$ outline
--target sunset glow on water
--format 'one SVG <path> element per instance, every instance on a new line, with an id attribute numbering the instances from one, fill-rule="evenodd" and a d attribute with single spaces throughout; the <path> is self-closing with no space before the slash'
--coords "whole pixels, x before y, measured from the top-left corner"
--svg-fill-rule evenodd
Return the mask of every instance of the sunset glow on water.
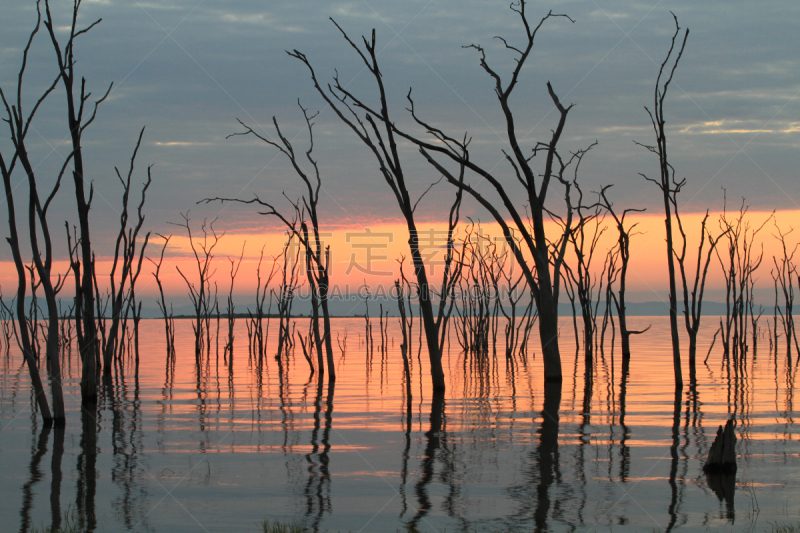
<path id="1" fill-rule="evenodd" d="M 382 355 L 377 318 L 373 318 L 374 353 L 367 359 L 363 318 L 334 319 L 334 331 L 347 350 L 336 349 L 338 377 L 333 394 L 324 386 L 320 396 L 299 347 L 281 365 L 269 355 L 261 378 L 249 356 L 244 320 L 239 320 L 232 367 L 212 336 L 211 350 L 196 368 L 190 321 L 179 321 L 175 367 L 167 369 L 161 321 L 142 321 L 138 380 L 132 362 L 126 363 L 124 379 L 115 377 L 113 391 L 99 402 L 94 485 L 87 479 L 87 456 L 81 436 L 79 366 L 65 360 L 68 418 L 62 456 L 55 455 L 52 432 L 41 448 L 42 424 L 31 411 L 30 386 L 17 352 L 4 360 L 0 403 L 2 424 L 3 482 L 2 515 L 16 523 L 50 524 L 54 496 L 61 512 L 93 506 L 98 531 L 257 531 L 261 520 L 297 520 L 318 531 L 394 531 L 412 523 L 422 531 L 527 531 L 546 526 L 551 530 L 603 528 L 641 530 L 683 527 L 698 531 L 725 525 L 741 530 L 779 520 L 796 520 L 800 511 L 800 454 L 793 402 L 795 368 L 788 369 L 785 353 L 770 354 L 766 338 L 740 366 L 723 364 L 718 348 L 699 369 L 696 394 L 686 386 L 675 399 L 666 318 L 636 317 L 630 327 L 654 327 L 636 338 L 628 376 L 623 375 L 618 346 L 597 354 L 591 389 L 585 388 L 582 353 L 575 361 L 571 321 L 564 318 L 561 335 L 565 375 L 556 412 L 543 412 L 545 399 L 536 340 L 524 364 L 520 357 L 513 371 L 506 364 L 502 345 L 484 361 L 464 356 L 453 336 L 444 362 L 448 386 L 439 430 L 431 434 L 431 397 L 426 352 L 417 357 L 418 341 L 412 343 L 411 404 L 407 411 L 397 318 L 389 318 L 387 343 Z M 701 468 L 716 430 L 731 415 L 736 422 L 738 465 L 732 500 L 725 502 L 711 489 Z M 542 432 L 550 415 L 557 416 L 557 438 L 547 439 Z M 274 353 L 276 322 L 272 321 L 269 353 Z M 710 338 L 700 342 L 703 360 Z"/>

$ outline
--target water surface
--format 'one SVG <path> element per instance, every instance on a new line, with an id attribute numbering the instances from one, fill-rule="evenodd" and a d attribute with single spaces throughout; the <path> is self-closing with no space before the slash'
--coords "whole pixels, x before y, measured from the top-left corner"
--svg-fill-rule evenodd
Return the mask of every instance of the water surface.
<path id="1" fill-rule="evenodd" d="M 422 531 L 649 530 L 764 529 L 772 522 L 800 522 L 800 446 L 793 402 L 795 368 L 784 353 L 770 354 L 766 340 L 744 360 L 725 362 L 716 347 L 706 365 L 699 364 L 697 387 L 674 392 L 668 325 L 663 317 L 629 319 L 632 330 L 654 325 L 646 334 L 633 338 L 630 368 L 623 368 L 618 347 L 597 353 L 592 376 L 585 377 L 583 355 L 576 356 L 570 320 L 562 320 L 562 354 L 565 377 L 562 387 L 544 387 L 536 337 L 527 358 L 507 365 L 502 345 L 485 356 L 463 355 L 454 336 L 445 359 L 448 391 L 442 401 L 431 398 L 425 351 L 418 355 L 418 340 L 412 345 L 411 400 L 407 402 L 397 319 L 390 319 L 384 350 L 375 324 L 373 353 L 366 353 L 364 319 L 333 319 L 343 351 L 334 343 L 338 364 L 336 389 L 318 388 L 298 345 L 293 355 L 276 362 L 272 337 L 263 369 L 250 357 L 244 320 L 239 320 L 232 364 L 212 336 L 210 351 L 196 366 L 190 321 L 179 321 L 174 365 L 166 358 L 161 321 L 141 322 L 138 377 L 132 357 L 99 403 L 97 420 L 81 410 L 77 356 L 64 357 L 67 428 L 44 428 L 34 406 L 27 372 L 17 351 L 3 357 L 0 379 L 0 447 L 3 461 L 0 506 L 4 532 L 57 524 L 65 512 L 95 531 L 257 531 L 262 520 L 297 520 L 318 531 L 397 531 L 409 523 Z M 708 480 L 701 469 L 716 430 L 729 416 L 735 418 L 739 470 L 733 478 Z M 711 338 L 701 339 L 700 364 Z"/>

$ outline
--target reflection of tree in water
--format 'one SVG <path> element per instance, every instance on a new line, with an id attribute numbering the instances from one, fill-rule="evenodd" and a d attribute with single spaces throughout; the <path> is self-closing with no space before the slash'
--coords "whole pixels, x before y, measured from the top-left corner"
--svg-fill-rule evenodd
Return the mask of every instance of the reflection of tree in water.
<path id="1" fill-rule="evenodd" d="M 97 525 L 95 513 L 96 482 L 97 478 L 96 464 L 97 452 L 97 434 L 98 412 L 96 404 L 84 402 L 81 407 L 81 424 L 80 453 L 78 457 L 76 470 L 78 474 L 77 482 L 76 501 L 77 524 L 81 530 L 94 531 Z"/>
<path id="2" fill-rule="evenodd" d="M 559 411 L 561 400 L 561 384 L 545 384 L 544 407 L 542 411 L 542 422 L 539 432 L 540 439 L 538 449 L 534 453 L 540 468 L 540 478 L 537 487 L 537 505 L 534 517 L 537 530 L 546 528 L 547 515 L 550 505 L 550 487 L 555 482 L 560 484 L 561 476 L 558 443 L 559 421 Z"/>
<path id="3" fill-rule="evenodd" d="M 676 387 L 674 399 L 673 422 L 671 431 L 672 437 L 672 443 L 670 447 L 670 454 L 671 460 L 670 464 L 669 481 L 671 496 L 668 511 L 670 518 L 666 531 L 670 531 L 676 527 L 684 524 L 686 520 L 686 516 L 684 513 L 680 522 L 677 521 L 679 517 L 678 512 L 679 507 L 682 502 L 682 495 L 685 483 L 683 476 L 678 477 L 680 433 L 681 405 L 681 389 Z"/>
<path id="4" fill-rule="evenodd" d="M 468 516 L 475 513 L 474 503 L 481 504 L 481 497 L 471 502 L 469 492 L 464 490 L 471 482 L 481 483 L 484 476 L 488 476 L 492 467 L 499 469 L 497 458 L 500 448 L 501 437 L 513 440 L 510 428 L 501 436 L 498 417 L 509 414 L 495 409 L 495 405 L 501 403 L 500 377 L 497 366 L 496 356 L 476 351 L 463 353 L 457 367 L 462 371 L 463 400 L 457 417 L 463 425 L 462 431 L 448 431 L 444 397 L 436 394 L 431 401 L 428 430 L 424 434 L 424 446 L 418 479 L 413 488 L 416 499 L 416 511 L 406 525 L 410 528 L 421 527 L 425 530 L 426 518 L 434 508 L 430 490 L 434 484 L 444 488 L 440 509 L 449 517 L 456 519 L 459 524 L 456 528 L 462 531 L 471 531 L 476 527 L 476 521 Z M 409 510 L 406 500 L 406 488 L 411 441 L 410 429 L 412 414 L 408 407 L 405 419 L 405 444 L 402 459 L 400 494 L 402 501 L 401 520 Z M 476 472 L 474 465 L 482 465 Z M 494 478 L 493 485 L 499 481 Z M 472 477 L 477 471 L 477 477 Z"/>
<path id="5" fill-rule="evenodd" d="M 630 429 L 626 423 L 627 407 L 627 389 L 630 372 L 630 358 L 623 358 L 622 367 L 622 374 L 620 386 L 619 401 L 619 411 L 620 413 L 619 424 L 622 430 L 622 435 L 620 441 L 620 450 L 619 479 L 621 483 L 626 483 L 630 474 L 630 447 L 627 442 L 630 438 Z"/>
<path id="6" fill-rule="evenodd" d="M 441 506 L 448 516 L 459 520 L 462 531 L 467 531 L 469 527 L 469 522 L 463 514 L 468 506 L 462 495 L 462 488 L 465 484 L 466 462 L 463 457 L 465 450 L 470 449 L 477 451 L 475 447 L 469 446 L 470 442 L 474 443 L 483 440 L 479 435 L 486 435 L 485 442 L 494 443 L 495 439 L 491 428 L 493 424 L 481 425 L 470 423 L 470 439 L 459 446 L 459 440 L 453 439 L 451 434 L 447 430 L 447 418 L 444 412 L 444 405 L 442 405 L 440 449 L 437 453 L 441 467 L 438 476 L 438 481 L 447 487 L 447 493 Z M 479 418 L 485 419 L 486 407 L 489 402 L 482 398 L 477 400 Z M 470 420 L 466 416 L 464 420 Z"/>
<path id="7" fill-rule="evenodd" d="M 51 519 L 50 530 L 56 531 L 60 530 L 62 519 L 61 505 L 62 461 L 64 454 L 65 426 L 61 425 L 45 424 L 36 439 L 38 424 L 35 415 L 31 421 L 35 445 L 31 447 L 31 460 L 28 469 L 31 476 L 22 488 L 22 508 L 20 512 L 20 531 L 27 532 L 32 527 L 30 514 L 33 508 L 34 494 L 33 488 L 44 476 L 41 467 L 42 460 L 47 453 L 47 442 L 53 433 L 53 451 L 50 464 L 51 475 L 50 486 L 50 507 Z M 91 404 L 81 409 L 82 435 L 81 435 L 77 469 L 78 476 L 75 509 L 75 523 L 81 531 L 94 531 L 97 526 L 95 515 L 95 500 L 97 477 L 95 465 L 97 453 L 97 424 L 94 411 L 95 407 Z"/>
<path id="8" fill-rule="evenodd" d="M 576 469 L 575 476 L 578 486 L 570 487 L 578 492 L 577 517 L 577 524 L 584 525 L 585 521 L 584 513 L 588 499 L 587 485 L 586 458 L 587 446 L 591 445 L 592 434 L 591 425 L 592 396 L 594 382 L 591 365 L 591 354 L 585 354 L 587 360 L 585 368 L 582 407 L 578 432 L 578 444 L 575 448 L 574 462 Z"/>
<path id="9" fill-rule="evenodd" d="M 420 521 L 424 519 L 429 513 L 432 505 L 428 491 L 428 487 L 434 477 L 434 468 L 436 457 L 443 435 L 443 423 L 445 402 L 444 394 L 435 392 L 431 402 L 430 429 L 425 433 L 426 441 L 425 450 L 420 468 L 421 476 L 415 486 L 415 492 L 418 502 L 418 511 L 408 524 L 410 529 L 416 529 Z"/>
<path id="10" fill-rule="evenodd" d="M 728 415 L 738 422 L 737 429 L 742 438 L 740 442 L 744 448 L 742 456 L 744 461 L 749 462 L 750 454 L 749 450 L 752 407 L 752 396 L 754 392 L 751 385 L 752 373 L 748 373 L 747 364 L 748 352 L 741 353 L 736 349 L 732 354 L 725 354 L 723 360 L 725 371 L 727 390 Z"/>
<path id="11" fill-rule="evenodd" d="M 505 376 L 499 375 L 492 357 L 470 354 L 465 366 L 460 358 L 452 370 L 466 375 L 452 377 L 458 398 L 446 402 L 409 397 L 398 414 L 397 454 L 401 456 L 398 506 L 400 520 L 425 531 L 428 521 L 447 519 L 447 530 L 531 531 L 587 526 L 599 521 L 612 528 L 638 521 L 636 483 L 647 483 L 658 499 L 640 502 L 670 531 L 700 518 L 707 524 L 736 519 L 733 501 L 736 478 L 720 484 L 700 474 L 699 468 L 711 442 L 704 433 L 704 417 L 724 415 L 726 410 L 736 417 L 740 458 L 757 470 L 763 449 L 775 450 L 776 463 L 792 464 L 794 443 L 793 390 L 796 370 L 779 354 L 776 364 L 762 352 L 759 363 L 773 365 L 766 377 L 770 407 L 778 418 L 767 430 L 775 433 L 775 441 L 757 440 L 764 433 L 762 397 L 757 395 L 765 367 L 754 364 L 752 353 L 710 362 L 715 368 L 709 384 L 682 390 L 659 415 L 657 425 L 642 424 L 641 395 L 641 379 L 624 359 L 615 380 L 613 356 L 607 369 L 601 350 L 595 360 L 593 379 L 578 375 L 572 400 L 566 382 L 564 398 L 547 390 L 534 396 L 525 381 L 530 374 L 521 361 L 506 361 Z M 99 425 L 92 411 L 73 426 L 78 466 L 71 459 L 61 475 L 65 436 L 62 429 L 35 426 L 23 466 L 27 468 L 19 514 L 25 532 L 39 520 L 49 501 L 53 527 L 59 527 L 64 511 L 69 512 L 76 487 L 75 520 L 89 531 L 100 529 L 94 514 L 109 515 L 124 528 L 133 529 L 142 512 L 151 481 L 145 469 L 146 447 L 164 450 L 175 430 L 170 424 L 175 358 L 158 364 L 164 387 L 139 393 L 134 377 L 114 377 L 110 387 L 104 387 L 97 413 L 104 416 Z M 295 361 L 284 356 L 274 368 L 273 395 L 262 391 L 261 371 L 236 364 L 238 386 L 241 373 L 253 370 L 251 398 L 259 404 L 253 416 L 261 421 L 263 401 L 275 408 L 263 409 L 266 424 L 256 424 L 260 431 L 283 430 L 283 444 L 293 505 L 285 512 L 304 517 L 309 530 L 323 530 L 340 493 L 333 492 L 330 453 L 334 391 L 318 389 L 315 383 L 288 382 Z M 180 433 L 191 438 L 228 419 L 220 401 L 234 412 L 234 392 L 240 396 L 238 408 L 243 408 L 241 391 L 218 392 L 210 381 L 205 360 L 199 369 L 192 366 L 184 380 L 191 398 L 190 428 Z M 642 452 L 666 456 L 657 469 L 660 480 L 637 478 L 643 468 Z M 215 370 L 212 360 L 210 379 L 234 376 L 230 365 Z M 493 485 L 509 486 L 505 498 L 480 492 Z M 144 435 L 148 415 L 160 434 Z M 158 400 L 147 412 L 147 394 L 155 394 Z M 72 475 L 77 477 L 77 485 L 61 486 Z M 399 390 L 410 396 L 411 380 Z M 52 452 L 52 480 L 47 479 Z M 514 516 L 499 506 L 510 504 Z M 747 494 L 738 503 L 747 508 Z M 513 416 L 520 401 L 520 416 Z"/>
<path id="12" fill-rule="evenodd" d="M 695 384 L 691 384 L 686 394 L 685 411 L 682 431 L 681 427 L 681 389 L 676 389 L 674 398 L 673 411 L 673 422 L 671 430 L 672 442 L 670 448 L 670 469 L 669 473 L 670 501 L 668 512 L 670 520 L 665 531 L 670 531 L 687 523 L 689 519 L 688 513 L 681 512 L 689 471 L 690 457 L 687 451 L 692 443 L 693 436 L 698 457 L 705 458 L 706 452 L 705 448 L 706 440 L 702 425 L 703 414 L 701 409 L 702 403 L 699 398 L 699 393 Z M 695 484 L 701 485 L 702 472 L 695 480 Z M 731 499 L 730 513 L 733 510 Z"/>
<path id="13" fill-rule="evenodd" d="M 300 443 L 301 431 L 297 426 L 295 421 L 294 404 L 292 400 L 288 365 L 289 350 L 284 350 L 286 358 L 279 355 L 275 357 L 278 368 L 278 391 L 280 420 L 283 436 L 281 450 L 284 456 L 284 462 L 288 483 L 301 487 L 300 492 L 304 492 L 307 474 L 304 464 L 304 456 L 295 453 L 295 448 Z M 305 510 L 304 495 L 303 501 L 294 512 L 302 514 Z"/>
<path id="14" fill-rule="evenodd" d="M 786 378 L 785 391 L 785 396 L 783 404 L 783 410 L 777 409 L 782 415 L 784 419 L 783 428 L 784 442 L 788 442 L 792 440 L 794 434 L 793 403 L 793 395 L 796 373 L 798 366 L 792 369 L 790 361 L 785 371 Z M 788 457 L 784 451 L 784 461 L 788 463 Z M 776 408 L 778 403 L 776 398 Z M 776 362 L 777 365 L 777 357 Z"/>
<path id="15" fill-rule="evenodd" d="M 112 457 L 111 481 L 119 486 L 120 494 L 110 502 L 116 514 L 128 530 L 137 525 L 141 526 L 149 507 L 147 501 L 149 495 L 142 480 L 147 477 L 146 470 L 141 462 L 141 451 L 145 448 L 138 377 L 134 381 L 134 385 L 131 398 L 128 385 L 121 371 L 113 388 L 105 390 L 104 398 L 112 414 L 111 438 L 113 459 Z"/>
<path id="16" fill-rule="evenodd" d="M 399 492 L 401 497 L 401 511 L 398 518 L 402 519 L 405 514 L 408 510 L 408 504 L 407 500 L 406 487 L 408 475 L 408 465 L 410 456 L 411 438 L 412 411 L 411 396 L 408 392 L 410 389 L 410 379 L 407 386 L 407 394 L 405 398 L 404 438 L 404 446 L 402 454 L 402 461 Z"/>
<path id="17" fill-rule="evenodd" d="M 211 375 L 210 362 L 210 357 L 205 357 L 205 366 L 203 363 L 203 357 L 201 352 L 195 365 L 195 386 L 197 401 L 196 409 L 198 428 L 200 433 L 198 443 L 198 451 L 203 454 L 207 453 L 211 444 L 210 439 L 210 435 L 208 431 L 210 423 L 209 399 L 208 384 Z M 210 342 L 208 345 L 210 350 Z"/>
<path id="18" fill-rule="evenodd" d="M 534 521 L 537 532 L 547 528 L 547 517 L 551 506 L 550 487 L 555 482 L 559 483 L 561 476 L 558 443 L 559 421 L 559 411 L 561 400 L 561 384 L 545 384 L 544 406 L 541 413 L 542 421 L 539 431 L 539 443 L 533 455 L 539 467 L 539 478 L 536 487 L 537 502 L 534 513 Z"/>
<path id="19" fill-rule="evenodd" d="M 51 492 L 50 496 L 51 508 L 51 530 L 55 531 L 59 529 L 61 525 L 61 505 L 60 500 L 61 496 L 62 470 L 62 460 L 64 451 L 65 431 L 64 425 L 56 425 L 54 428 L 53 452 L 51 462 L 51 470 L 52 474 L 51 481 Z"/>
<path id="20" fill-rule="evenodd" d="M 282 444 L 282 450 L 284 454 L 292 454 L 294 445 L 299 442 L 299 437 L 298 433 L 295 429 L 294 416 L 289 379 L 288 358 L 285 365 L 282 357 L 278 356 L 274 357 L 278 364 L 279 380 L 279 408 L 281 412 L 281 425 L 283 429 L 284 438 Z"/>
<path id="21" fill-rule="evenodd" d="M 543 531 L 548 529 L 548 516 L 552 513 L 554 517 L 561 514 L 564 501 L 559 497 L 553 504 L 551 492 L 551 487 L 555 484 L 560 487 L 562 479 L 558 441 L 562 387 L 560 383 L 545 383 L 544 402 L 540 415 L 542 419 L 540 427 L 535 431 L 539 438 L 534 449 L 527 454 L 528 465 L 520 465 L 519 469 L 526 479 L 520 483 L 509 487 L 508 491 L 511 498 L 517 502 L 518 512 L 506 519 L 507 527 L 512 530 L 527 529 L 533 524 L 535 531 Z"/>
<path id="22" fill-rule="evenodd" d="M 161 399 L 156 401 L 160 408 L 155 415 L 156 421 L 156 430 L 158 434 L 157 441 L 157 445 L 160 453 L 166 453 L 165 441 L 167 434 L 165 423 L 167 417 L 168 411 L 171 413 L 173 402 L 173 396 L 175 373 L 175 356 L 174 349 L 170 350 L 168 346 L 166 361 L 164 384 L 161 390 Z"/>
<path id="23" fill-rule="evenodd" d="M 499 376 L 476 377 L 470 370 L 470 364 L 464 366 L 459 360 L 459 367 L 468 369 L 464 379 L 473 381 L 464 385 L 465 397 L 460 416 L 464 429 L 460 432 L 447 431 L 444 397 L 432 400 L 429 429 L 425 434 L 418 480 L 414 487 L 417 503 L 417 513 L 407 522 L 406 527 L 425 529 L 425 525 L 435 506 L 431 493 L 431 486 L 441 484 L 445 490 L 440 509 L 448 516 L 457 520 L 456 530 L 465 532 L 484 527 L 492 528 L 498 525 L 495 520 L 473 515 L 476 509 L 464 489 L 471 481 L 479 483 L 489 474 L 486 469 L 497 462 L 497 454 L 504 449 L 502 439 L 508 439 L 507 445 L 513 447 L 514 435 L 514 413 L 495 412 L 494 404 L 505 404 L 498 390 Z M 524 509 L 519 515 L 501 520 L 504 530 L 529 530 L 531 522 L 537 521 L 543 528 L 549 517 L 563 520 L 564 509 L 560 501 L 563 489 L 556 499 L 551 493 L 551 485 L 556 484 L 562 488 L 558 448 L 559 414 L 562 387 L 548 385 L 545 396 L 545 404 L 541 414 L 544 423 L 538 430 L 539 442 L 530 456 L 535 462 L 526 474 L 527 481 L 508 490 L 513 497 L 521 500 L 520 509 Z M 401 476 L 400 496 L 404 498 L 410 442 L 410 433 L 406 422 L 407 433 Z M 499 424 L 499 416 L 509 417 L 510 425 L 503 430 Z M 491 366 L 483 368 L 490 374 L 497 373 Z M 477 472 L 478 478 L 474 480 L 470 472 Z M 517 406 L 515 397 L 508 405 Z M 480 505 L 482 500 L 479 496 L 474 503 Z M 404 504 L 401 519 L 408 508 Z M 472 465 L 482 465 L 476 471 Z M 491 397 L 492 390 L 499 396 Z M 539 476 L 541 465 L 544 475 Z M 496 478 L 492 484 L 500 482 Z"/>
<path id="24" fill-rule="evenodd" d="M 630 447 L 628 442 L 630 438 L 630 429 L 626 422 L 627 408 L 627 390 L 630 371 L 630 357 L 623 357 L 622 364 L 622 374 L 620 383 L 618 399 L 619 419 L 619 425 L 621 429 L 621 433 L 618 452 L 619 456 L 618 479 L 624 489 L 630 475 L 630 464 L 631 460 Z M 617 520 L 617 525 L 626 525 L 628 521 L 627 517 L 622 513 Z"/>
<path id="25" fill-rule="evenodd" d="M 140 406 L 138 380 L 136 380 L 132 399 L 128 398 L 129 391 L 123 378 L 108 377 L 105 382 L 100 405 L 82 402 L 79 412 L 81 419 L 74 512 L 70 512 L 77 530 L 91 532 L 97 529 L 96 513 L 98 436 L 99 414 L 101 409 L 109 409 L 112 413 L 110 429 L 112 453 L 111 481 L 119 486 L 121 495 L 111 501 L 117 517 L 121 518 L 129 530 L 139 525 L 149 529 L 144 522 L 148 494 L 142 481 L 147 475 L 140 461 L 140 452 L 143 448 L 142 416 Z M 23 504 L 21 512 L 21 531 L 28 531 L 31 525 L 30 512 L 33 506 L 33 486 L 42 479 L 41 462 L 47 451 L 47 442 L 52 430 L 53 444 L 51 460 L 51 478 L 49 499 L 51 514 L 50 530 L 57 531 L 62 527 L 62 515 L 61 486 L 63 481 L 62 464 L 66 431 L 64 426 L 48 424 L 44 426 L 33 449 L 29 468 L 30 478 L 23 488 Z M 34 434 L 38 426 L 33 418 Z"/>
<path id="26" fill-rule="evenodd" d="M 306 510 L 305 515 L 311 522 L 312 531 L 317 532 L 324 514 L 333 512 L 331 501 L 331 482 L 329 466 L 330 436 L 332 422 L 333 402 L 335 389 L 333 383 L 329 384 L 325 402 L 324 425 L 320 439 L 321 416 L 323 384 L 320 381 L 315 400 L 314 423 L 311 436 L 311 452 L 306 457 L 308 478 L 305 486 L 304 493 L 306 500 Z"/>
<path id="27" fill-rule="evenodd" d="M 44 425 L 37 440 L 36 435 L 38 425 L 38 421 L 35 410 L 32 419 L 32 438 L 35 442 L 32 446 L 32 455 L 29 467 L 30 478 L 24 485 L 22 490 L 23 498 L 21 512 L 20 510 L 21 526 L 20 531 L 24 533 L 28 531 L 31 525 L 31 519 L 30 515 L 33 502 L 33 487 L 40 481 L 43 476 L 40 467 L 41 461 L 43 457 L 47 452 L 47 443 L 52 426 L 52 423 Z"/>

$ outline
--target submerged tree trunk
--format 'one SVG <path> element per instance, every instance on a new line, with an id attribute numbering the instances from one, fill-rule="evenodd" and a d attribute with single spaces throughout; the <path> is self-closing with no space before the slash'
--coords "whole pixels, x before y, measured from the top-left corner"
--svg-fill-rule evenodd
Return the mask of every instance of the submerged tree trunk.
<path id="1" fill-rule="evenodd" d="M 716 436 L 708 453 L 707 460 L 702 469 L 707 473 L 734 473 L 737 469 L 735 444 L 737 439 L 736 438 L 732 419 L 729 419 L 724 426 L 720 425 L 717 431 Z"/>
<path id="2" fill-rule="evenodd" d="M 647 109 L 656 137 L 656 145 L 641 145 L 659 157 L 659 179 L 653 179 L 641 174 L 647 180 L 656 184 L 662 192 L 665 220 L 669 290 L 669 315 L 673 357 L 673 366 L 676 390 L 683 387 L 678 322 L 676 273 L 674 257 L 675 252 L 674 243 L 672 205 L 677 206 L 677 194 L 685 183 L 685 179 L 676 181 L 674 176 L 675 172 L 668 160 L 667 149 L 667 140 L 664 115 L 664 104 L 667 92 L 685 47 L 689 32 L 686 30 L 681 46 L 670 69 L 666 68 L 672 56 L 680 29 L 676 18 L 673 14 L 676 28 L 667 56 L 660 67 L 654 90 L 654 110 Z M 662 85 L 662 78 L 665 74 L 665 69 L 669 71 Z"/>
<path id="3" fill-rule="evenodd" d="M 82 340 L 79 344 L 83 364 L 81 382 L 81 391 L 83 400 L 92 403 L 97 400 L 97 378 L 98 370 L 96 365 L 100 351 L 97 336 L 97 325 L 94 313 L 95 305 L 94 284 L 94 261 L 90 233 L 89 215 L 93 194 L 93 188 L 90 183 L 88 198 L 86 193 L 83 155 L 82 150 L 82 134 L 95 118 L 98 106 L 105 100 L 111 89 L 111 84 L 103 96 L 94 102 L 94 110 L 88 118 L 84 118 L 85 105 L 90 95 L 86 93 L 85 79 L 81 78 L 79 93 L 76 96 L 74 87 L 76 76 L 74 69 L 76 62 L 74 58 L 74 39 L 98 24 L 99 20 L 83 29 L 76 27 L 80 2 L 74 2 L 72 20 L 69 36 L 63 48 L 56 37 L 56 27 L 51 16 L 49 2 L 45 0 L 46 18 L 44 23 L 49 33 L 56 54 L 62 85 L 65 91 L 68 123 L 71 139 L 73 162 L 73 178 L 79 223 L 82 264 L 83 270 L 79 287 L 81 306 L 76 312 L 82 312 Z"/>
<path id="4" fill-rule="evenodd" d="M 544 374 L 545 381 L 551 383 L 560 383 L 562 379 L 561 361 L 558 340 L 558 315 L 556 310 L 558 303 L 550 291 L 540 291 L 537 299 L 537 308 L 539 311 L 539 331 L 543 358 Z"/>
<path id="5" fill-rule="evenodd" d="M 697 384 L 696 365 L 697 334 L 697 330 L 688 330 L 689 344 L 689 359 L 690 381 L 691 384 Z"/>
<path id="6" fill-rule="evenodd" d="M 347 42 L 356 49 L 365 66 L 371 73 L 378 89 L 379 111 L 374 111 L 340 85 L 336 77 L 330 93 L 320 86 L 313 68 L 305 55 L 295 49 L 288 54 L 300 60 L 308 67 L 316 90 L 344 123 L 350 127 L 377 160 L 381 174 L 394 194 L 407 226 L 409 234 L 409 247 L 419 292 L 419 304 L 429 357 L 433 391 L 443 392 L 446 386 L 442 364 L 441 342 L 444 330 L 440 329 L 441 319 L 437 319 L 433 309 L 432 295 L 426 270 L 420 251 L 418 233 L 415 220 L 415 211 L 418 201 L 414 202 L 410 196 L 396 140 L 396 133 L 389 115 L 384 79 L 378 65 L 374 30 L 371 41 L 364 38 L 366 52 L 360 49 L 337 24 Z M 356 107 L 365 110 L 363 118 L 355 112 Z M 444 291 L 440 298 L 446 298 L 448 293 Z M 448 246 L 448 254 L 453 249 Z"/>

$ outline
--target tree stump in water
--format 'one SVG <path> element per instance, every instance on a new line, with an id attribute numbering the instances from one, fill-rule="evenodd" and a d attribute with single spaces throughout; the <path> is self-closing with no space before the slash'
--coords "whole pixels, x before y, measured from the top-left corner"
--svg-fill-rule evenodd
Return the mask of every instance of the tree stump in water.
<path id="1" fill-rule="evenodd" d="M 707 460 L 702 470 L 708 473 L 732 473 L 737 470 L 735 446 L 736 441 L 736 437 L 734 433 L 733 422 L 730 418 L 723 429 L 723 426 L 719 426 L 715 439 L 709 451 Z"/>

